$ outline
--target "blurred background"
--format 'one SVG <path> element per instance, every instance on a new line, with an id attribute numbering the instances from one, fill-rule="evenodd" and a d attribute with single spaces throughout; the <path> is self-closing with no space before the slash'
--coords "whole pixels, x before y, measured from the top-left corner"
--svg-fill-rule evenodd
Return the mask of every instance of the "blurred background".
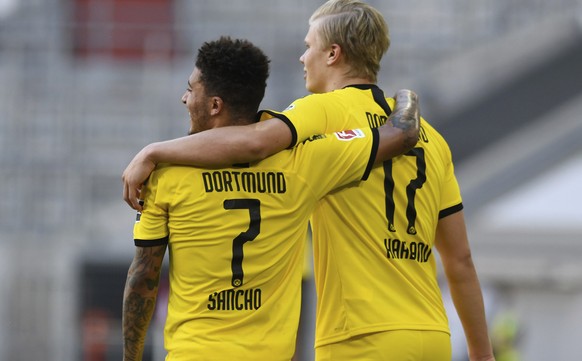
<path id="1" fill-rule="evenodd" d="M 148 143 L 187 134 L 188 114 L 180 102 L 199 45 L 222 35 L 247 38 L 264 49 L 273 63 L 263 107 L 283 109 L 294 99 L 306 95 L 299 56 L 303 53 L 308 16 L 324 1 L 240 0 L 0 0 L 0 247 L 0 360 L 94 361 L 121 360 L 121 302 L 126 273 L 134 253 L 132 230 L 135 214 L 123 201 L 120 174 L 135 154 Z M 387 17 L 393 44 L 384 59 L 378 84 L 390 95 L 400 88 L 413 88 L 420 96 L 423 115 L 449 140 L 462 190 L 475 262 L 484 288 L 489 322 L 499 361 L 582 360 L 582 304 L 582 0 L 426 0 L 420 1 L 368 0 Z M 312 360 L 313 287 L 310 276 L 305 277 L 305 309 L 296 360 Z M 145 360 L 163 360 L 161 332 L 164 312 L 159 312 L 148 338 Z M 456 361 L 466 360 L 463 333 L 452 308 L 449 312 Z"/>

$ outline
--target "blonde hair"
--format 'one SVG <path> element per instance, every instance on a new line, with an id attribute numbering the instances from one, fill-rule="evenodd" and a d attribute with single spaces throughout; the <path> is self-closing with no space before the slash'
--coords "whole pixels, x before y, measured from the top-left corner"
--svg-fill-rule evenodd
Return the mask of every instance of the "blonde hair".
<path id="1" fill-rule="evenodd" d="M 310 26 L 317 21 L 318 31 L 322 46 L 326 47 L 336 43 L 340 46 L 347 62 L 351 67 L 350 76 L 364 77 L 376 82 L 378 73 L 380 69 L 380 61 L 390 46 L 390 40 L 388 26 L 381 13 L 370 5 L 358 0 L 329 0 L 321 6 L 314 12 L 309 20 Z"/>

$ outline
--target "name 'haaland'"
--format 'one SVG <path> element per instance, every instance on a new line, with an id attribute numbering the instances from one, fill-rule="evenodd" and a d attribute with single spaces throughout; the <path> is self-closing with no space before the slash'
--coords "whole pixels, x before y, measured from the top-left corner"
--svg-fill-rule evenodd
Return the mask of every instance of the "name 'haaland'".
<path id="1" fill-rule="evenodd" d="M 398 239 L 392 239 L 384 239 L 384 243 L 386 250 L 386 254 L 387 258 L 392 259 L 403 259 L 414 260 L 422 263 L 427 262 L 432 252 L 431 247 L 421 242 L 410 242 L 402 241 Z"/>

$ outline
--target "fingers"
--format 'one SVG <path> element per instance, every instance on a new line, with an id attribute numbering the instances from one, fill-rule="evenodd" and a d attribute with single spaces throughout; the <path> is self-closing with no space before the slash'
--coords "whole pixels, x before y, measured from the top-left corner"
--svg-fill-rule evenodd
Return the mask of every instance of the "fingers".
<path id="1" fill-rule="evenodd" d="M 142 186 L 156 166 L 154 162 L 148 159 L 147 152 L 142 149 L 131 161 L 122 174 L 123 190 L 123 200 L 132 208 L 140 212 L 144 209 L 140 203 Z"/>
<path id="2" fill-rule="evenodd" d="M 420 129 L 420 112 L 417 94 L 410 90 L 406 89 L 402 89 L 397 91 L 394 97 L 396 101 L 395 108 L 389 118 L 394 127 L 402 129 L 406 137 L 404 144 L 405 148 L 410 149 L 417 143 Z"/>
<path id="3" fill-rule="evenodd" d="M 141 187 L 137 187 L 132 185 L 125 177 L 122 177 L 123 185 L 123 198 L 126 203 L 133 209 L 140 212 L 143 210 L 142 206 L 140 202 Z"/>
<path id="4" fill-rule="evenodd" d="M 401 89 L 396 92 L 394 97 L 396 104 L 395 108 L 398 109 L 407 108 L 417 110 L 418 106 L 418 98 L 417 94 L 413 91 L 408 89 Z"/>
<path id="5" fill-rule="evenodd" d="M 131 207 L 136 210 L 140 212 L 143 210 L 143 203 L 140 199 L 141 189 L 137 188 L 130 188 L 129 191 L 131 203 Z"/>
<path id="6" fill-rule="evenodd" d="M 128 198 L 126 201 L 130 206 L 132 208 L 140 212 L 143 210 L 142 204 L 140 200 L 141 189 L 133 187 L 128 187 Z"/>

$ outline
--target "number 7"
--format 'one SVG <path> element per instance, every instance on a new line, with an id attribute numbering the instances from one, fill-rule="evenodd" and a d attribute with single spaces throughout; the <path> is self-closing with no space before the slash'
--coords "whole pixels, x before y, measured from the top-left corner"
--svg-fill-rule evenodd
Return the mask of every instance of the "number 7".
<path id="1" fill-rule="evenodd" d="M 242 209 L 248 209 L 250 218 L 249 228 L 245 232 L 241 232 L 233 241 L 232 251 L 233 255 L 231 264 L 232 272 L 232 280 L 231 282 L 233 287 L 239 287 L 243 285 L 244 273 L 242 267 L 242 263 L 244 255 L 243 246 L 246 242 L 254 240 L 260 232 L 261 213 L 260 212 L 260 201 L 257 199 L 228 199 L 223 201 L 223 206 L 225 210 Z"/>

